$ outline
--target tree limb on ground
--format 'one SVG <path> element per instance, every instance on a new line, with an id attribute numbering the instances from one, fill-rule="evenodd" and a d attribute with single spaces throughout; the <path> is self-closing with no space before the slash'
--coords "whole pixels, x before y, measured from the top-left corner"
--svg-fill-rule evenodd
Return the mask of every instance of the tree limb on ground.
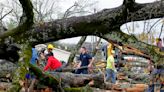
<path id="1" fill-rule="evenodd" d="M 104 82 L 104 75 L 102 74 L 76 74 L 68 73 L 64 72 L 66 73 L 59 72 L 49 73 L 51 74 L 44 73 L 38 68 L 32 65 L 30 65 L 30 70 L 36 75 L 38 80 L 42 83 L 44 83 L 44 85 L 54 88 L 57 88 L 59 85 L 60 82 L 63 88 L 66 87 L 81 87 L 86 85 L 91 81 L 92 81 L 93 79 L 94 83 L 92 86 L 96 87 L 100 87 L 100 85 L 99 84 Z"/>

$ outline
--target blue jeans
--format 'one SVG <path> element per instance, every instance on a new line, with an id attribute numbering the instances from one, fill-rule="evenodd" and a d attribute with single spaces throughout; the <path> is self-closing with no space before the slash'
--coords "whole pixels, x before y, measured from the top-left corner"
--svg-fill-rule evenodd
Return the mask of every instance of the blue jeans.
<path id="1" fill-rule="evenodd" d="M 78 74 L 82 74 L 80 73 L 84 74 L 88 74 L 88 69 L 79 69 L 74 73 Z"/>
<path id="2" fill-rule="evenodd" d="M 109 81 L 111 78 L 112 83 L 116 83 L 116 76 L 115 72 L 111 69 L 108 69 L 107 67 L 106 72 L 106 81 Z"/>

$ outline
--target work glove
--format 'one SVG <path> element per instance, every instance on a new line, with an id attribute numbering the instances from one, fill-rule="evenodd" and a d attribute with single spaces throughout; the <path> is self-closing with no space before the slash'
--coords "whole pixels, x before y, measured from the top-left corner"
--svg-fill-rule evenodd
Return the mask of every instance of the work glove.
<path id="1" fill-rule="evenodd" d="M 114 72 L 117 73 L 117 71 L 118 70 L 114 69 Z"/>

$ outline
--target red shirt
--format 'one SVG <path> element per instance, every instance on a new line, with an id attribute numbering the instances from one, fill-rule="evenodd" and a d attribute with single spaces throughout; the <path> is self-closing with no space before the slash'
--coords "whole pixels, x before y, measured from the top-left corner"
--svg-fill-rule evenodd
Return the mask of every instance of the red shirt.
<path id="1" fill-rule="evenodd" d="M 47 69 L 54 70 L 62 66 L 62 63 L 53 56 L 49 56 L 51 57 L 48 57 L 47 64 L 44 68 L 44 72 L 45 71 L 49 70 Z"/>

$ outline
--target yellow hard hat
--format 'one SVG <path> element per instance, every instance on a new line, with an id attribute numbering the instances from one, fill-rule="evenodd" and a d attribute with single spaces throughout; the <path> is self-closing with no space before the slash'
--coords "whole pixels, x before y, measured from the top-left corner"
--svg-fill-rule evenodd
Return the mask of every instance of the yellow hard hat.
<path id="1" fill-rule="evenodd" d="M 48 44 L 48 47 L 46 48 L 50 49 L 54 49 L 54 46 L 52 44 Z"/>

